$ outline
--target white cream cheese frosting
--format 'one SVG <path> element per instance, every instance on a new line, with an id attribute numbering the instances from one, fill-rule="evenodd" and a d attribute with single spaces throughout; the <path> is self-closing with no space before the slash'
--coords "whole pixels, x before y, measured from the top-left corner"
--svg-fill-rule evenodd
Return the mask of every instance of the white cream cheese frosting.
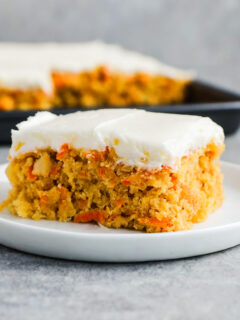
<path id="1" fill-rule="evenodd" d="M 40 112 L 17 125 L 18 130 L 12 130 L 12 145 L 10 151 L 10 156 L 15 157 L 22 154 L 50 147 L 57 152 L 63 144 L 67 143 L 76 148 L 104 150 L 106 146 L 113 147 L 122 162 L 131 165 L 135 165 L 149 169 L 160 168 L 165 165 L 175 168 L 182 156 L 187 155 L 192 151 L 205 147 L 210 141 L 214 140 L 216 144 L 222 144 L 224 141 L 224 136 L 223 129 L 209 118 L 197 116 L 171 114 L 147 112 L 143 110 L 129 109 L 104 109 L 95 111 L 80 111 L 66 115 L 58 115 L 48 112 Z"/>
<path id="2" fill-rule="evenodd" d="M 18 88 L 32 87 L 37 86 L 42 88 L 47 92 L 51 92 L 52 87 L 50 75 L 52 70 L 80 72 L 84 70 L 90 70 L 100 65 L 107 65 L 112 71 L 119 71 L 127 73 L 132 73 L 140 71 L 152 74 L 162 74 L 173 78 L 188 79 L 192 78 L 192 73 L 181 71 L 162 63 L 156 59 L 142 54 L 124 49 L 116 45 L 112 45 L 97 41 L 83 43 L 48 43 L 32 44 L 10 43 L 0 43 L 0 86 L 8 86 Z"/>

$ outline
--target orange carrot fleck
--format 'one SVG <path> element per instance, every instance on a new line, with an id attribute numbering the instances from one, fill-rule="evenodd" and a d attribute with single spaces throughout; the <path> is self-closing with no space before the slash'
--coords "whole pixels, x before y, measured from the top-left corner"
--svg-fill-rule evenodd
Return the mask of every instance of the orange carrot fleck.
<path id="1" fill-rule="evenodd" d="M 156 218 L 140 218 L 139 221 L 142 224 L 149 226 L 165 228 L 169 226 L 170 224 L 171 226 L 171 220 L 168 218 L 163 218 L 160 220 Z"/>
<path id="2" fill-rule="evenodd" d="M 106 147 L 104 151 L 100 151 L 92 150 L 84 153 L 83 156 L 83 157 L 87 157 L 85 158 L 91 161 L 104 161 L 108 152 L 108 147 Z"/>
<path id="3" fill-rule="evenodd" d="M 57 76 L 54 72 L 52 75 L 52 76 L 54 84 L 56 88 L 60 88 L 60 87 L 64 86 L 65 82 L 64 80 L 64 76 L 59 74 Z"/>
<path id="4" fill-rule="evenodd" d="M 138 76 L 138 79 L 140 83 L 145 85 L 146 84 L 151 80 L 149 79 L 151 79 L 149 75 L 144 73 L 140 73 Z"/>
<path id="5" fill-rule="evenodd" d="M 40 204 L 42 205 L 47 203 L 48 201 L 48 196 L 45 194 L 41 194 L 40 199 Z"/>
<path id="6" fill-rule="evenodd" d="M 50 175 L 55 176 L 56 176 L 59 170 L 60 169 L 56 166 L 51 170 Z"/>
<path id="7" fill-rule="evenodd" d="M 59 160 L 61 160 L 69 151 L 69 145 L 67 144 L 63 144 L 60 148 L 59 153 L 58 151 L 56 159 L 57 158 Z"/>
<path id="8" fill-rule="evenodd" d="M 130 181 L 125 179 L 126 180 L 122 180 L 122 183 L 126 186 L 130 186 L 131 184 L 131 182 Z"/>
<path id="9" fill-rule="evenodd" d="M 162 169 L 165 170 L 171 170 L 172 169 L 171 166 L 167 165 L 162 165 Z"/>
<path id="10" fill-rule="evenodd" d="M 108 66 L 102 65 L 104 66 L 100 66 L 99 69 L 99 77 L 101 81 L 105 81 L 109 79 L 111 75 L 110 72 L 110 70 L 106 67 Z"/>
<path id="11" fill-rule="evenodd" d="M 71 83 L 73 83 L 76 78 L 76 75 L 71 73 L 61 73 L 63 74 L 57 73 L 52 73 L 52 77 L 54 85 L 56 89 L 63 87 L 70 84 Z"/>
<path id="12" fill-rule="evenodd" d="M 104 179 L 104 177 L 107 171 L 107 168 L 106 167 L 102 167 L 98 169 L 98 174 L 101 179 Z"/>
<path id="13" fill-rule="evenodd" d="M 37 176 L 34 174 L 33 173 L 33 165 L 29 168 L 28 173 L 28 178 L 30 181 L 34 181 L 35 180 Z"/>
<path id="14" fill-rule="evenodd" d="M 122 206 L 123 205 L 123 201 L 124 200 L 120 199 L 116 201 L 116 205 L 118 208 Z"/>
<path id="15" fill-rule="evenodd" d="M 90 160 L 91 156 L 91 153 L 89 152 L 85 152 L 82 154 L 82 158 L 83 157 L 87 159 Z"/>
<path id="16" fill-rule="evenodd" d="M 99 222 L 101 223 L 105 221 L 104 216 L 105 212 L 101 210 L 92 210 L 82 213 L 79 214 L 74 217 L 74 223 L 85 223 L 93 221 Z"/>
<path id="17" fill-rule="evenodd" d="M 93 160 L 99 161 L 103 161 L 104 159 L 104 153 L 102 152 L 93 152 L 92 156 L 93 158 Z"/>
<path id="18" fill-rule="evenodd" d="M 68 191 L 67 188 L 61 186 L 57 187 L 59 188 L 60 194 L 60 198 L 62 201 L 67 199 L 67 195 Z"/>

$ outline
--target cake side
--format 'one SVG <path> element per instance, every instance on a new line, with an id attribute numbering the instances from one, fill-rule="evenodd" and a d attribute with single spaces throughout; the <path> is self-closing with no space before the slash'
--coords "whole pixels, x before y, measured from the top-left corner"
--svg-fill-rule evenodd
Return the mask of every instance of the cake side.
<path id="1" fill-rule="evenodd" d="M 65 222 L 70 221 L 77 223 L 96 222 L 107 227 L 118 228 L 126 228 L 151 232 L 164 232 L 191 229 L 193 222 L 201 222 L 207 218 L 208 213 L 215 211 L 221 204 L 223 200 L 222 177 L 220 172 L 218 159 L 223 149 L 223 145 L 216 145 L 213 141 L 204 148 L 199 149 L 182 158 L 181 163 L 177 171 L 172 171 L 170 167 L 165 166 L 161 169 L 150 170 L 139 168 L 135 166 L 127 166 L 120 162 L 113 148 L 107 148 L 103 151 L 91 150 L 77 150 L 66 144 L 62 146 L 58 153 L 50 149 L 39 150 L 35 152 L 19 156 L 12 160 L 7 170 L 7 174 L 12 185 L 8 200 L 4 202 L 3 206 L 7 206 L 11 213 L 23 218 L 56 220 Z"/>
<path id="2" fill-rule="evenodd" d="M 19 89 L 7 87 L 0 87 L 0 111 L 25 110 L 34 109 L 39 110 L 43 110 L 51 108 L 51 100 L 47 94 L 40 88 L 23 89 Z"/>
<path id="3" fill-rule="evenodd" d="M 167 104 L 182 103 L 186 96 L 187 86 L 190 80 L 170 78 L 164 75 L 154 75 L 142 72 L 128 74 L 113 71 L 106 66 L 100 66 L 93 70 L 78 73 L 60 72 L 56 71 L 52 73 L 52 79 L 54 91 L 54 97 L 53 104 L 56 106 L 64 106 L 68 107 L 81 106 L 89 107 L 100 106 L 131 106 L 152 105 Z"/>

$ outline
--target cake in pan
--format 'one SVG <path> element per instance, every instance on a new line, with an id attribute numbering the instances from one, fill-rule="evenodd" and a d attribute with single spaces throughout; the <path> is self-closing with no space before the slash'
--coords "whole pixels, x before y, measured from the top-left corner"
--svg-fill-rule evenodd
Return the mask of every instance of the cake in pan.
<path id="1" fill-rule="evenodd" d="M 9 110 L 50 109 L 56 107 L 74 107 L 81 106 L 85 107 L 104 106 L 133 106 L 166 104 L 182 102 L 185 98 L 186 88 L 192 77 L 191 73 L 181 71 L 160 63 L 157 59 L 123 49 L 116 45 L 109 45 L 96 41 L 87 43 L 71 44 L 58 44 L 54 43 L 36 44 L 26 44 L 4 43 L 0 44 L 0 110 Z"/>
<path id="2" fill-rule="evenodd" d="M 222 176 L 219 165 L 219 158 L 224 148 L 224 136 L 222 128 L 208 118 L 195 116 L 155 113 L 132 109 L 103 109 L 105 110 L 79 112 L 58 116 L 45 111 L 39 113 L 18 125 L 18 130 L 12 130 L 12 144 L 9 155 L 10 163 L 7 169 L 7 174 L 12 186 L 8 199 L 0 206 L 9 208 L 11 213 L 23 218 L 57 220 L 63 222 L 85 223 L 94 222 L 110 228 L 125 228 L 151 232 L 164 232 L 191 229 L 194 222 L 200 222 L 206 219 L 209 213 L 214 211 L 221 205 L 223 198 Z"/>

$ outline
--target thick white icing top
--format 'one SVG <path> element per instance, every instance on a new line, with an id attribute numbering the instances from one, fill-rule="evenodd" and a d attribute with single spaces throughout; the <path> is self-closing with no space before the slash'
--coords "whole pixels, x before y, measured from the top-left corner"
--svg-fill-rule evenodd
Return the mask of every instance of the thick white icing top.
<path id="1" fill-rule="evenodd" d="M 170 77 L 187 79 L 192 78 L 191 72 L 184 72 L 166 65 L 153 58 L 134 52 L 124 49 L 116 45 L 110 45 L 97 41 L 93 42 L 79 43 L 52 43 L 30 44 L 8 43 L 0 43 L 0 85 L 21 88 L 36 86 L 42 87 L 47 92 L 51 92 L 51 82 L 50 75 L 52 70 L 69 71 L 78 72 L 92 69 L 99 65 L 106 65 L 113 70 L 129 73 L 140 71 L 152 74 L 163 74 Z"/>
<path id="2" fill-rule="evenodd" d="M 10 155 L 14 157 L 20 154 L 48 147 L 58 151 L 63 143 L 69 143 L 75 148 L 93 149 L 102 150 L 107 146 L 114 147 L 117 154 L 124 163 L 149 168 L 161 168 L 162 165 L 167 165 L 173 167 L 177 166 L 178 161 L 183 156 L 188 154 L 192 151 L 206 146 L 213 138 L 217 144 L 224 142 L 224 136 L 223 129 L 209 118 L 205 117 L 147 112 L 143 110 L 129 109 L 104 109 L 96 111 L 80 111 L 66 115 L 57 116 L 49 112 L 38 112 L 34 117 L 30 117 L 27 121 L 18 124 L 18 130 L 12 130 L 12 146 L 10 150 Z M 142 159 L 148 159 L 147 163 Z M 19 150 L 19 145 L 22 145 Z"/>

